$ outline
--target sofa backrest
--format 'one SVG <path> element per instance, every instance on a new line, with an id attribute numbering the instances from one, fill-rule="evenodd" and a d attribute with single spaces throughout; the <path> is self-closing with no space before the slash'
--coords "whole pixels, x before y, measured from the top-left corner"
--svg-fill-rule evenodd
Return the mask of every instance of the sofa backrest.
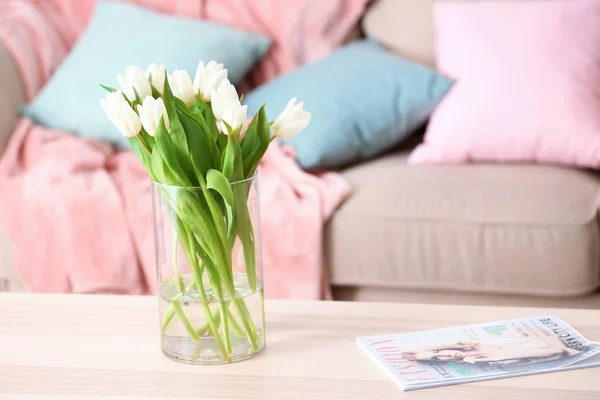
<path id="1" fill-rule="evenodd" d="M 433 10 L 433 2 L 445 0 L 376 0 L 369 8 L 364 16 L 362 24 L 365 34 L 379 41 L 395 53 L 429 66 L 435 66 L 435 44 Z"/>

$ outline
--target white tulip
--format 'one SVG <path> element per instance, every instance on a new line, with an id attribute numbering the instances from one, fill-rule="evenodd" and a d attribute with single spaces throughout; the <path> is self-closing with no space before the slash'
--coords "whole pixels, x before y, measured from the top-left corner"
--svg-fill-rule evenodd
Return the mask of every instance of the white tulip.
<path id="1" fill-rule="evenodd" d="M 137 135 L 141 129 L 141 122 L 139 117 L 124 98 L 122 91 L 117 91 L 115 92 L 106 94 L 106 99 L 100 99 L 100 103 L 109 119 L 119 130 L 125 137 L 132 137 Z"/>
<path id="2" fill-rule="evenodd" d="M 241 107 L 238 95 L 236 89 L 225 77 L 216 89 L 211 89 L 211 106 L 214 115 L 217 120 L 222 120 L 226 109 L 237 106 L 237 108 Z"/>
<path id="3" fill-rule="evenodd" d="M 175 70 L 168 78 L 168 82 L 175 97 L 177 97 L 183 101 L 189 108 L 194 104 L 196 100 L 196 96 L 190 76 L 186 70 Z"/>
<path id="4" fill-rule="evenodd" d="M 296 98 L 292 98 L 288 103 L 286 107 L 280 115 L 276 119 L 273 124 L 273 127 L 275 136 L 281 139 L 289 139 L 295 136 L 307 126 L 312 117 L 311 113 L 307 112 L 303 110 L 303 102 L 296 104 Z"/>
<path id="5" fill-rule="evenodd" d="M 154 135 L 162 117 L 166 128 L 169 128 L 169 118 L 162 98 L 155 99 L 151 96 L 148 96 L 144 99 L 142 104 L 137 106 L 138 113 L 143 127 L 149 135 L 154 136 Z"/>
<path id="6" fill-rule="evenodd" d="M 146 79 L 150 80 L 151 77 L 152 84 L 159 92 L 161 95 L 163 94 L 165 78 L 165 73 L 166 69 L 164 65 L 157 65 L 156 63 L 152 63 L 146 70 L 145 75 Z"/>
<path id="7" fill-rule="evenodd" d="M 211 91 L 218 88 L 222 81 L 227 78 L 227 70 L 223 68 L 223 64 L 218 64 L 214 61 L 210 61 L 206 66 L 202 60 L 198 65 L 194 81 L 194 88 L 197 94 L 198 92 L 203 100 L 203 101 L 207 102 L 211 101 Z"/>
<path id="8" fill-rule="evenodd" d="M 140 67 L 136 66 L 128 66 L 125 70 L 124 74 L 118 74 L 117 79 L 122 90 L 130 101 L 135 100 L 135 95 L 134 88 L 142 99 L 151 94 L 151 86 Z"/>
<path id="9" fill-rule="evenodd" d="M 222 119 L 222 130 L 225 134 L 229 134 L 228 130 L 225 124 L 226 123 L 230 126 L 233 131 L 241 127 L 246 119 L 247 113 L 247 106 L 241 106 L 238 99 L 237 104 L 231 103 L 230 106 L 226 107 L 223 114 Z"/>

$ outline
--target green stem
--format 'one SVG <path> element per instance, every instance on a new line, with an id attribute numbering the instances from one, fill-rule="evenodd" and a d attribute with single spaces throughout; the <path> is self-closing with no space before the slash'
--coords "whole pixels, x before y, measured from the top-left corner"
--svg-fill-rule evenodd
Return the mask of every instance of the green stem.
<path id="1" fill-rule="evenodd" d="M 169 324 L 175 315 L 175 309 L 172 304 L 171 304 L 165 313 L 163 320 L 161 324 L 161 328 L 160 333 L 162 338 Z"/>
<path id="2" fill-rule="evenodd" d="M 229 308 L 228 304 L 227 311 L 229 318 L 229 320 L 231 327 L 233 330 L 235 335 L 241 337 L 245 336 L 244 335 L 244 331 L 243 333 L 242 329 L 237 322 L 233 314 Z"/>
<path id="3" fill-rule="evenodd" d="M 161 324 L 161 337 L 165 335 L 164 334 L 169 324 L 175 315 L 175 309 L 172 304 L 171 304 L 165 313 L 163 320 Z M 173 302 L 177 301 L 177 300 L 183 296 L 183 295 L 184 294 L 180 293 L 176 295 L 169 301 Z M 189 291 L 194 285 L 192 282 L 186 289 L 185 287 L 185 292 Z"/>
<path id="4" fill-rule="evenodd" d="M 197 281 L 197 286 L 198 292 L 201 298 L 201 302 L 203 310 L 208 322 L 210 330 L 225 360 L 229 362 L 229 353 L 227 350 L 227 343 L 224 347 L 224 345 L 219 334 L 218 327 L 215 321 L 212 317 L 212 314 L 209 305 L 208 305 L 204 287 L 201 279 Z M 228 342 L 228 338 L 226 338 L 226 343 Z"/>
<path id="5" fill-rule="evenodd" d="M 203 260 L 210 258 L 215 261 L 210 264 L 209 272 L 212 274 L 215 270 L 219 278 L 210 276 L 214 281 L 211 281 L 215 290 L 220 290 L 220 284 L 214 285 L 220 279 L 231 297 L 235 297 L 235 292 L 231 272 L 231 254 L 230 250 L 224 251 L 221 239 L 214 229 L 207 229 L 203 224 L 199 224 L 191 217 L 185 221 L 193 224 L 196 229 L 204 240 L 199 243 L 196 240 L 197 249 L 201 251 Z M 197 207 L 191 215 L 203 215 L 202 219 L 209 227 L 214 228 L 214 226 L 201 208 Z M 226 244 L 228 243 L 225 235 Z"/>
<path id="6" fill-rule="evenodd" d="M 202 272 L 196 256 L 196 252 L 191 250 L 194 246 L 195 242 L 195 238 L 193 238 L 193 233 L 187 231 L 182 222 L 178 219 L 178 225 L 183 234 L 185 234 L 188 239 L 188 246 L 183 246 L 187 258 L 193 269 L 193 277 L 201 301 L 201 305 L 205 314 L 211 332 L 226 362 L 229 361 L 229 353 L 221 340 L 216 324 L 212 316 L 202 279 Z M 227 344 L 229 338 L 225 338 Z"/>
<path id="7" fill-rule="evenodd" d="M 242 242 L 245 263 L 246 265 L 246 271 L 249 285 L 249 289 L 253 292 L 255 292 L 257 283 L 256 279 L 255 256 L 255 249 L 252 229 L 250 224 L 248 235 L 239 235 Z"/>
<path id="8" fill-rule="evenodd" d="M 254 350 L 258 349 L 257 343 L 258 339 L 251 316 L 243 299 L 235 298 L 235 288 L 232 279 L 224 279 L 221 276 L 221 281 L 231 295 L 234 305 L 238 312 L 245 330 L 245 334 Z M 195 241 L 190 240 L 191 245 L 196 244 L 199 251 L 203 252 L 195 238 L 191 238 Z M 210 266 L 213 268 L 207 268 L 209 271 L 214 268 L 219 269 L 217 266 Z M 228 335 L 224 340 L 229 340 Z M 221 300 L 222 298 L 219 293 L 218 295 Z M 213 283 L 213 288 L 215 287 Z"/>
<path id="9" fill-rule="evenodd" d="M 174 274 L 176 281 L 176 283 L 179 289 L 180 293 L 185 293 L 185 289 L 183 281 L 181 277 L 179 269 L 178 252 L 178 237 L 176 232 L 174 228 L 173 237 L 173 258 Z"/>
<path id="10" fill-rule="evenodd" d="M 227 314 L 224 313 L 223 306 L 226 303 L 220 286 L 219 278 L 213 273 L 214 269 L 211 264 L 211 268 L 207 268 L 207 273 L 211 282 L 211 285 L 219 300 L 220 312 L 220 320 L 223 327 L 223 339 L 225 351 L 229 354 L 231 353 L 231 346 L 228 325 Z M 200 245 L 192 232 L 188 232 L 190 247 L 195 249 L 194 255 L 196 254 L 196 252 L 202 252 Z M 220 340 L 218 336 L 218 331 L 211 327 L 211 331 L 217 332 L 217 340 Z M 194 260 L 193 263 L 196 264 L 199 260 L 194 256 Z M 212 319 L 212 313 L 206 317 Z M 209 327 L 210 325 L 210 319 L 209 320 Z"/>
<path id="11" fill-rule="evenodd" d="M 227 310 L 227 304 L 220 300 L 219 304 L 221 319 L 223 331 L 223 336 L 225 347 L 228 354 L 231 354 L 231 345 L 229 333 L 229 320 Z"/>
<path id="12" fill-rule="evenodd" d="M 201 184 L 204 185 L 202 190 L 214 223 L 219 240 L 226 266 L 231 266 L 231 254 L 228 250 L 228 245 L 227 226 L 225 216 L 221 214 L 221 212 L 209 189 L 205 189 L 206 183 L 200 174 Z M 229 277 L 232 278 L 232 272 L 231 268 L 228 268 Z"/>
<path id="13" fill-rule="evenodd" d="M 225 243 L 218 233 L 217 221 L 206 214 L 206 210 L 197 202 L 201 199 L 188 195 L 182 195 L 181 201 L 170 202 L 176 212 L 172 213 L 180 238 L 187 238 L 187 240 L 181 240 L 181 245 L 192 269 L 194 280 L 210 330 L 216 341 L 226 361 L 228 361 L 227 349 L 230 348 L 229 335 L 223 335 L 226 345 L 224 346 L 210 308 L 207 303 L 198 257 L 198 255 L 206 266 L 207 273 L 212 287 L 220 301 L 224 301 L 221 284 L 232 299 L 242 323 L 246 337 L 254 350 L 258 349 L 258 337 L 250 314 L 243 299 L 237 299 L 233 279 L 231 265 L 231 249 L 223 244 L 229 245 L 229 241 L 225 235 Z M 250 285 L 253 289 L 257 285 L 254 270 L 254 257 L 252 235 L 252 231 L 246 203 L 241 207 L 245 212 L 245 224 L 242 236 L 252 245 L 252 250 L 248 250 L 248 242 L 244 246 L 245 259 L 251 259 L 247 264 Z M 228 321 L 230 313 L 221 312 L 221 323 L 229 327 Z M 198 242 L 195 232 L 204 240 Z M 225 221 L 223 220 L 223 225 L 225 229 Z M 184 225 L 183 220 L 189 225 Z M 245 189 L 240 186 L 241 191 Z"/>
<path id="14" fill-rule="evenodd" d="M 200 338 L 199 338 L 181 306 L 178 302 L 172 302 L 171 304 L 173 307 L 175 312 L 182 322 L 191 339 L 196 343 L 200 343 Z"/>
<path id="15" fill-rule="evenodd" d="M 209 328 L 208 318 L 206 322 L 197 330 L 197 332 L 199 336 L 203 336 L 206 334 L 210 327 Z M 221 321 L 220 310 L 216 310 L 213 312 L 211 312 L 211 316 L 217 326 L 219 326 Z"/>
<path id="16" fill-rule="evenodd" d="M 230 327 L 234 332 L 235 335 L 239 337 L 243 337 L 244 333 L 242 329 L 238 323 L 235 317 L 230 309 L 231 302 L 227 302 L 227 308 L 226 310 Z M 199 336 L 204 336 L 207 332 L 209 330 L 209 326 L 208 322 L 204 322 L 206 323 L 200 327 L 197 331 Z M 212 317 L 217 325 L 219 325 L 221 321 L 221 314 L 220 309 L 212 312 Z"/>
<path id="17" fill-rule="evenodd" d="M 255 331 L 254 324 L 247 308 L 243 299 L 236 298 L 233 302 L 240 316 L 245 329 L 246 336 L 248 339 L 254 351 L 258 350 L 257 339 L 257 335 Z"/>
<path id="18" fill-rule="evenodd" d="M 255 259 L 254 234 L 248 209 L 246 192 L 243 184 L 235 184 L 233 190 L 235 201 L 236 225 L 236 230 L 242 244 L 245 264 L 249 287 L 253 293 L 256 289 L 256 276 Z"/>

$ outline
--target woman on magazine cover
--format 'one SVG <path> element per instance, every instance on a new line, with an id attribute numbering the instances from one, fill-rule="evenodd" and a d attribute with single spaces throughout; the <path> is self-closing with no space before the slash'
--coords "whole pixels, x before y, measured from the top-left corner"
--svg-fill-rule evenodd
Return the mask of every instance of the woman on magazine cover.
<path id="1" fill-rule="evenodd" d="M 425 347 L 411 350 L 406 355 L 418 361 L 443 362 L 455 361 L 473 364 L 480 363 L 487 363 L 491 365 L 503 366 L 528 364 L 546 361 L 551 361 L 580 354 L 580 351 L 568 347 L 557 338 L 548 336 L 534 337 L 523 337 L 492 338 L 484 342 L 461 342 L 450 344 Z"/>

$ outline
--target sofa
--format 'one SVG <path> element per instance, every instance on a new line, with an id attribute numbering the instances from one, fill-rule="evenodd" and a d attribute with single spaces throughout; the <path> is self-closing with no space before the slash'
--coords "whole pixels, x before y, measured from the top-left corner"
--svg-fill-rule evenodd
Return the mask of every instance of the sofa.
<path id="1" fill-rule="evenodd" d="M 421 139 L 419 132 L 394 150 L 365 162 L 350 166 L 340 171 L 353 187 L 353 194 L 332 217 L 325 229 L 325 259 L 335 300 L 424 302 L 600 308 L 600 226 L 598 222 L 598 205 L 600 177 L 597 172 L 556 166 L 483 164 L 428 166 L 408 166 L 406 156 Z M 371 3 L 356 31 L 376 38 L 393 52 L 425 64 L 433 65 L 432 0 L 379 0 Z M 18 110 L 24 101 L 24 93 L 14 61 L 0 43 L 0 153 L 4 148 L 18 116 Z M 25 289 L 12 267 L 9 241 L 0 226 L 0 291 L 21 291 Z M 399 36 L 399 24 L 404 32 Z"/>

